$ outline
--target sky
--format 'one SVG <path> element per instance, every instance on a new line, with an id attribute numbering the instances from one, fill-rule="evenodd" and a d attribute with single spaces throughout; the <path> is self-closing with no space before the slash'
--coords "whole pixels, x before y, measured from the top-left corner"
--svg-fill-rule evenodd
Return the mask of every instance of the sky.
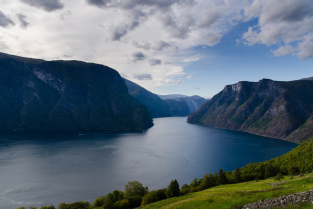
<path id="1" fill-rule="evenodd" d="M 124 77 L 136 83 L 157 94 L 174 94 L 197 95 L 210 98 L 223 89 L 225 85 L 236 83 L 240 81 L 256 81 L 266 78 L 283 81 L 295 80 L 313 76 L 313 5 L 312 0 L 0 0 L 0 51 L 5 53 L 49 60 L 78 60 L 103 64 L 116 70 Z"/>

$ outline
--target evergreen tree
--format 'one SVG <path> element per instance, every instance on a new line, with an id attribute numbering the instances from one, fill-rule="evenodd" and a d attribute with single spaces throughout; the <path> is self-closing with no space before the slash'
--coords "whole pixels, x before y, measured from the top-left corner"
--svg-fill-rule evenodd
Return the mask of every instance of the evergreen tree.
<path id="1" fill-rule="evenodd" d="M 220 184 L 226 184 L 227 183 L 226 172 L 224 172 L 222 168 L 221 170 L 220 168 L 218 177 L 219 183 Z"/>
<path id="2" fill-rule="evenodd" d="M 167 188 L 166 193 L 167 198 L 176 197 L 180 196 L 179 195 L 179 185 L 176 179 L 174 180 L 172 180 Z"/>
<path id="3" fill-rule="evenodd" d="M 241 173 L 239 168 L 238 166 L 235 172 L 235 182 L 237 183 L 241 182 Z"/>

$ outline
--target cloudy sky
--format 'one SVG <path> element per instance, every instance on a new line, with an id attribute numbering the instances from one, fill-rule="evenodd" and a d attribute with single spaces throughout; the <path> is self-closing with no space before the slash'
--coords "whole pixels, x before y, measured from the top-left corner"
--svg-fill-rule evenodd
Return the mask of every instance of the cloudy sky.
<path id="1" fill-rule="evenodd" d="M 197 94 L 206 97 L 211 97 L 222 89 L 225 85 L 235 83 L 242 80 L 257 81 L 263 78 L 269 78 L 275 80 L 293 80 L 313 76 L 313 5 L 312 0 L 0 0 L 0 51 L 21 56 L 40 58 L 50 60 L 60 59 L 69 60 L 80 60 L 104 64 L 117 70 L 122 76 L 143 86 L 154 93 L 163 94 L 179 93 L 189 95 Z"/>

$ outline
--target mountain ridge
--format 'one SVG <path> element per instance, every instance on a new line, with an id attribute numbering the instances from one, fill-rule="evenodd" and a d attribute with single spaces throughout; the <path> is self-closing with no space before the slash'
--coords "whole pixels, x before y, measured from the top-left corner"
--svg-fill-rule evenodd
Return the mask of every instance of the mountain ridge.
<path id="1" fill-rule="evenodd" d="M 171 107 L 172 104 L 170 103 L 176 103 L 168 100 L 174 100 L 174 101 L 186 103 L 188 107 L 188 111 L 189 113 L 187 115 L 191 113 L 196 111 L 207 99 L 204 98 L 197 95 L 190 96 L 179 94 L 172 94 L 168 95 L 159 95 L 159 97 L 165 101 L 168 101 L 168 103 Z"/>
<path id="2" fill-rule="evenodd" d="M 130 95 L 139 100 L 143 104 L 147 107 L 150 113 L 153 118 L 163 117 L 182 116 L 188 116 L 191 112 L 196 111 L 205 100 L 205 99 L 199 96 L 195 95 L 190 97 L 185 95 L 175 94 L 173 99 L 173 95 L 158 95 L 151 92 L 137 84 L 124 78 L 126 84 L 128 88 Z"/>
<path id="3" fill-rule="evenodd" d="M 0 53 L 0 131 L 105 131 L 109 130 L 132 131 L 141 131 L 145 130 L 153 125 L 151 117 L 144 106 L 128 94 L 128 90 L 123 80 L 120 76 L 118 72 L 113 69 L 103 65 L 73 60 L 74 61 L 65 61 L 61 60 L 51 61 L 21 57 Z M 127 109 L 122 106 L 128 105 Z"/>
<path id="4" fill-rule="evenodd" d="M 288 82 L 278 81 L 273 81 L 269 79 L 263 79 L 258 82 L 252 82 L 242 81 L 232 85 L 228 85 L 220 92 L 211 99 L 202 105 L 197 112 L 190 114 L 187 120 L 190 123 L 201 124 L 218 128 L 241 131 L 274 138 L 282 139 L 295 142 L 299 142 L 313 136 L 313 131 L 307 127 L 312 124 L 313 102 L 309 99 L 313 97 L 313 82 L 305 80 L 292 81 Z"/>

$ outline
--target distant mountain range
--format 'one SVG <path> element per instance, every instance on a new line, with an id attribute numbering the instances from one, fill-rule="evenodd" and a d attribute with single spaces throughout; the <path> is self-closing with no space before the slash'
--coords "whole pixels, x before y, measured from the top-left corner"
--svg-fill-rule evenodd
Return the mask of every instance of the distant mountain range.
<path id="1" fill-rule="evenodd" d="M 128 90 L 123 79 L 120 76 L 117 71 L 102 65 L 77 61 L 49 61 L 19 57 L 6 54 L 0 52 L 0 131 L 105 131 L 110 130 L 141 131 L 145 130 L 153 125 L 152 120 L 145 106 L 128 94 Z"/>
<path id="2" fill-rule="evenodd" d="M 179 102 L 186 103 L 187 105 L 189 114 L 198 110 L 198 109 L 203 103 L 207 101 L 206 99 L 197 95 L 192 96 L 188 96 L 179 94 L 172 94 L 168 95 L 159 95 L 160 98 L 168 103 L 169 106 L 171 107 L 174 102 L 170 101 L 173 100 Z"/>
<path id="3" fill-rule="evenodd" d="M 304 78 L 300 80 L 309 80 L 313 81 L 313 77 L 308 77 L 310 78 Z"/>
<path id="4" fill-rule="evenodd" d="M 309 79 L 286 82 L 275 81 L 267 79 L 263 79 L 258 82 L 248 82 L 244 81 L 232 85 L 228 85 L 220 92 L 211 99 L 202 105 L 199 110 L 191 114 L 188 118 L 189 123 L 201 124 L 218 128 L 225 129 L 242 131 L 269 137 L 277 138 L 295 142 L 299 142 L 313 136 L 313 82 Z"/>
<path id="5" fill-rule="evenodd" d="M 184 95 L 157 95 L 149 91 L 135 83 L 125 79 L 125 82 L 128 88 L 129 94 L 138 100 L 147 107 L 149 111 L 151 116 L 155 118 L 161 117 L 182 116 L 188 116 L 192 112 L 196 110 L 207 100 L 199 96 L 191 96 L 191 97 Z"/>
<path id="6" fill-rule="evenodd" d="M 141 103 L 147 107 L 150 114 L 153 118 L 164 117 L 170 117 L 171 115 L 170 111 L 166 103 L 157 95 L 149 91 L 135 83 L 130 81 L 126 79 L 124 79 L 125 81 L 126 86 L 127 84 L 129 94 L 140 101 Z"/>

